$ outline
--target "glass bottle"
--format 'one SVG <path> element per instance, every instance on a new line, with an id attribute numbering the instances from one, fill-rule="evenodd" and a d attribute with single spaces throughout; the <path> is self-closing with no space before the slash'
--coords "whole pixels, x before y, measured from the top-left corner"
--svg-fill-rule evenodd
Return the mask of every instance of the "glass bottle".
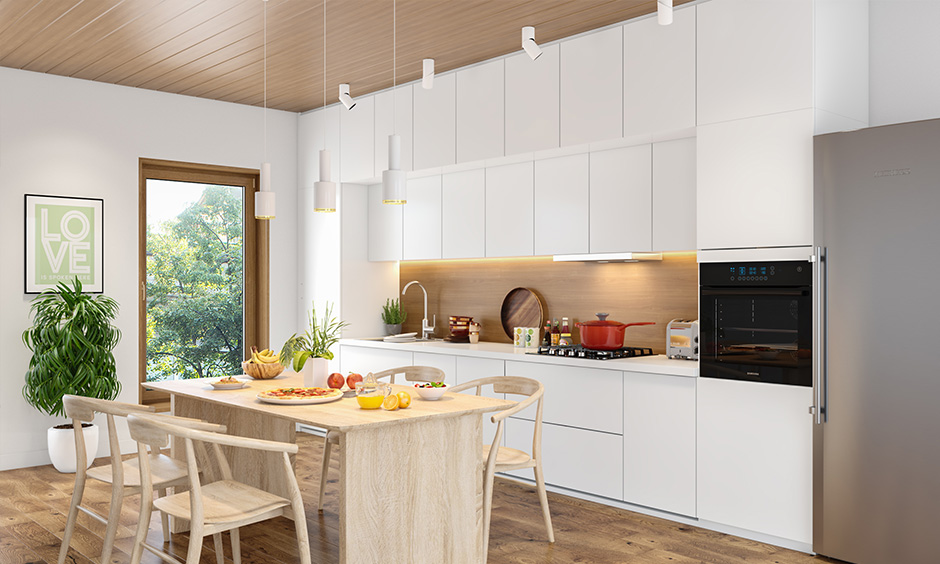
<path id="1" fill-rule="evenodd" d="M 560 336 L 561 334 L 557 318 L 553 320 L 555 321 L 551 330 L 551 346 L 559 346 L 560 342 Z"/>

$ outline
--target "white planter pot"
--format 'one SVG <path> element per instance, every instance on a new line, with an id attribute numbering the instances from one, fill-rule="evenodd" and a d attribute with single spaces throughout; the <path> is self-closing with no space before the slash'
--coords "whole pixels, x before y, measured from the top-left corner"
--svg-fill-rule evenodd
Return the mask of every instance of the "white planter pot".
<path id="1" fill-rule="evenodd" d="M 306 387 L 327 387 L 327 383 L 329 366 L 329 360 L 322 358 L 314 358 L 312 357 L 307 359 L 302 370 L 304 385 Z"/>
<path id="2" fill-rule="evenodd" d="M 61 473 L 75 473 L 77 466 L 74 431 L 71 425 L 67 428 L 48 428 L 47 439 L 49 453 L 53 466 Z M 99 440 L 99 427 L 95 425 L 83 426 L 84 439 L 86 450 L 86 458 L 87 462 L 86 469 L 91 466 L 97 452 Z"/>

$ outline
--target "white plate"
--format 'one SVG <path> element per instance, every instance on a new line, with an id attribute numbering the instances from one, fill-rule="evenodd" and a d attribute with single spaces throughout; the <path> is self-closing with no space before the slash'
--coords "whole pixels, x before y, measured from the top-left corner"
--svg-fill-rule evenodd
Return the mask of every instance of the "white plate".
<path id="1" fill-rule="evenodd" d="M 240 389 L 248 386 L 248 384 L 244 382 L 230 383 L 226 383 L 212 382 L 211 384 L 215 389 L 224 390 L 229 390 Z"/>
<path id="2" fill-rule="evenodd" d="M 260 401 L 271 404 L 290 405 L 303 405 L 327 403 L 339 400 L 343 398 L 342 394 L 332 397 L 314 397 L 303 399 L 294 399 L 274 398 L 264 397 L 259 394 L 257 397 Z"/>

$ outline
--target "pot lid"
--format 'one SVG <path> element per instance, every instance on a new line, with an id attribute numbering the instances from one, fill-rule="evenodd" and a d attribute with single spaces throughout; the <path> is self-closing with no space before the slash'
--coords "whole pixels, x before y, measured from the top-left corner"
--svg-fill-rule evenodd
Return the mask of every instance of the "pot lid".
<path id="1" fill-rule="evenodd" d="M 578 324 L 578 326 L 601 327 L 616 327 L 625 326 L 626 324 L 617 321 L 607 320 L 609 313 L 596 313 L 598 320 L 585 321 Z"/>

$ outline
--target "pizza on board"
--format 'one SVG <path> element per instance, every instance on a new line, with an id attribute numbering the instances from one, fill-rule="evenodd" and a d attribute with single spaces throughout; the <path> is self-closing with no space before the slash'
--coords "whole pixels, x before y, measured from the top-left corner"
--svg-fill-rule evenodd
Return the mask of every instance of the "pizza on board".
<path id="1" fill-rule="evenodd" d="M 338 389 L 315 387 L 289 387 L 285 388 L 279 388 L 262 392 L 258 394 L 259 398 L 267 399 L 290 400 L 304 400 L 314 398 L 329 398 L 341 396 L 344 393 Z"/>

